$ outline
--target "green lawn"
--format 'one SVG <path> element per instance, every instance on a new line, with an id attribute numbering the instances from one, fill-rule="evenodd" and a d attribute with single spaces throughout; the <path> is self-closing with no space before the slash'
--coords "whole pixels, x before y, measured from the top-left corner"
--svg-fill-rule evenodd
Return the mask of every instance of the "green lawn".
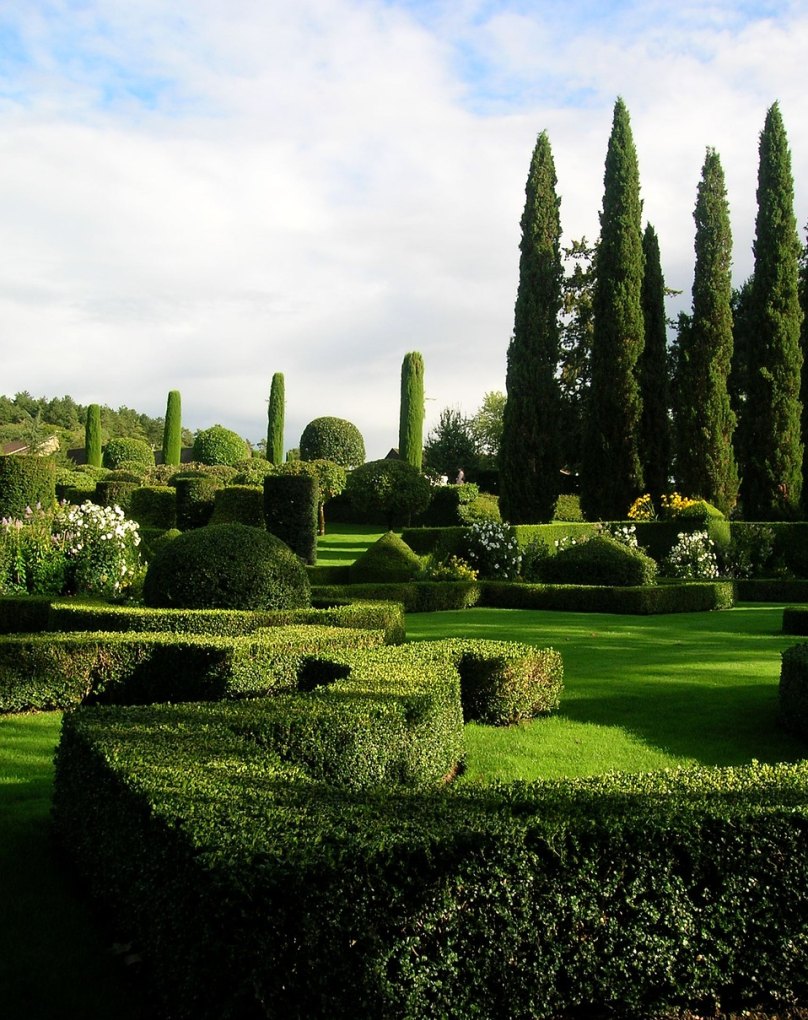
<path id="1" fill-rule="evenodd" d="M 353 562 L 384 533 L 384 529 L 365 525 L 337 524 L 332 531 L 326 520 L 326 534 L 318 537 L 317 544 L 317 564 L 325 566 L 346 566 Z"/>

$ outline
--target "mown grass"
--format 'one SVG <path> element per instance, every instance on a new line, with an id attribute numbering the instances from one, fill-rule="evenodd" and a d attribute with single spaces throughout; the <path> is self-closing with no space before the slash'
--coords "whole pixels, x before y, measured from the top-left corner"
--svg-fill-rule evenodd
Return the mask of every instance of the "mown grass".
<path id="1" fill-rule="evenodd" d="M 325 566 L 346 566 L 353 562 L 384 533 L 384 529 L 371 527 L 367 525 L 338 524 L 331 529 L 326 521 L 326 535 L 318 536 L 317 545 L 317 564 Z"/>

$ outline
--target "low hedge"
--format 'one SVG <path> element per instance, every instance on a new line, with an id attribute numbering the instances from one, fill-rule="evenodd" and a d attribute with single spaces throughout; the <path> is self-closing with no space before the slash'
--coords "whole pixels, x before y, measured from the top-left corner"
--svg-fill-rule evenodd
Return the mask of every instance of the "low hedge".
<path id="1" fill-rule="evenodd" d="M 350 565 L 342 564 L 317 564 L 312 566 L 307 564 L 306 569 L 311 585 L 315 586 L 348 585 L 350 576 Z"/>
<path id="2" fill-rule="evenodd" d="M 49 629 L 48 625 L 53 599 L 49 596 L 5 596 L 0 598 L 0 634 L 40 632 Z"/>
<path id="3" fill-rule="evenodd" d="M 66 714 L 56 764 L 54 816 L 55 830 L 91 889 L 148 958 L 155 991 L 167 1014 L 182 1020 L 243 1016 L 361 1018 L 495 1017 L 523 1020 L 567 1016 L 645 1017 L 676 1009 L 789 1008 L 808 999 L 808 933 L 808 764 L 680 771 L 451 791 L 341 789 L 313 774 L 298 741 L 282 742 L 283 724 L 261 714 L 265 704 L 283 713 L 287 698 L 252 703 L 85 710 Z M 320 712 L 331 699 L 317 692 L 295 700 Z M 361 698 L 353 707 L 376 726 L 376 717 Z M 306 727 L 309 715 L 301 709 L 294 718 Z M 361 727 L 341 733 L 361 739 Z"/>
<path id="4" fill-rule="evenodd" d="M 782 633 L 787 634 L 804 636 L 808 635 L 808 607 L 787 607 L 783 609 L 782 628 Z"/>
<path id="5" fill-rule="evenodd" d="M 808 644 L 801 643 L 790 647 L 783 652 L 779 685 L 779 706 L 781 723 L 785 728 L 803 738 L 808 738 Z"/>
<path id="6" fill-rule="evenodd" d="M 130 511 L 131 500 L 134 494 L 140 486 L 139 482 L 127 480 L 113 479 L 104 479 L 96 482 L 95 491 L 93 502 L 105 507 L 119 506 L 127 516 L 131 516 Z"/>
<path id="7" fill-rule="evenodd" d="M 737 601 L 766 602 L 779 602 L 802 601 L 808 602 L 808 580 L 796 579 L 738 579 L 734 581 Z"/>
<path id="8" fill-rule="evenodd" d="M 312 585 L 312 597 L 313 601 L 344 601 L 353 599 L 386 600 L 401 603 L 407 612 L 429 612 L 467 608 L 476 604 L 480 596 L 480 582 L 472 581 L 438 582 L 418 581 L 410 581 L 400 583 L 386 584 Z"/>
<path id="9" fill-rule="evenodd" d="M 84 632 L 0 636 L 0 712 L 71 708 L 83 704 L 142 704 L 161 701 L 180 702 L 264 695 L 271 692 L 296 689 L 304 661 L 342 647 L 369 648 L 383 644 L 384 634 L 380 631 L 327 627 L 300 626 L 265 629 L 244 637 L 229 638 L 188 634 Z"/>

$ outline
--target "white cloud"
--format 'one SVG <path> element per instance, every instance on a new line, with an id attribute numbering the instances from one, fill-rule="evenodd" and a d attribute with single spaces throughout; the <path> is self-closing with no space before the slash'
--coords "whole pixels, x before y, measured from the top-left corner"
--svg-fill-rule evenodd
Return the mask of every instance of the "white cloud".
<path id="1" fill-rule="evenodd" d="M 161 415 L 169 388 L 181 389 L 186 423 L 195 428 L 219 421 L 256 440 L 263 435 L 269 382 L 275 370 L 286 374 L 287 445 L 295 445 L 305 422 L 324 413 L 349 417 L 364 432 L 371 457 L 397 443 L 399 371 L 407 350 L 425 355 L 429 425 L 446 404 L 474 411 L 487 390 L 504 388 L 505 355 L 512 325 L 525 175 L 536 134 L 547 127 L 555 153 L 566 237 L 596 236 L 605 151 L 615 95 L 622 94 L 631 110 L 647 216 L 658 229 L 667 281 L 689 293 L 692 270 L 692 211 L 705 148 L 713 144 L 722 155 L 733 218 L 737 280 L 749 274 L 758 138 L 768 104 L 779 98 L 793 151 L 799 223 L 807 219 L 808 142 L 799 133 L 808 113 L 800 72 L 808 44 L 808 17 L 801 4 L 768 6 L 574 3 L 539 17 L 534 4 L 510 3 L 385 4 L 378 0 L 303 0 L 299 3 L 205 0 L 175 4 L 62 1 L 29 3 L 0 16 L 0 42 L 9 56 L 0 75 L 0 236 L 6 257 L 0 280 L 0 314 L 5 340 L 4 389 L 122 404 Z"/>

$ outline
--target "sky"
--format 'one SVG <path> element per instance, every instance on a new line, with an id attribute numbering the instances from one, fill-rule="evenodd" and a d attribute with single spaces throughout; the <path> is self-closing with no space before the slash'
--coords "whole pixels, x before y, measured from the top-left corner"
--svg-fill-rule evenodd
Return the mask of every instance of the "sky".
<path id="1" fill-rule="evenodd" d="M 3 359 L 1 393 L 63 396 L 163 416 L 169 389 L 181 390 L 184 425 L 194 431 L 219 422 L 255 442 L 264 437 L 271 375 L 285 374 L 287 448 L 296 446 L 306 422 L 325 415 L 347 418 L 363 432 L 369 460 L 397 445 L 401 362 L 407 352 L 419 351 L 425 360 L 426 434 L 447 406 L 471 416 L 490 390 L 505 390 L 506 355 L 513 324 L 525 182 L 536 135 L 547 130 L 556 164 L 564 241 L 598 236 L 605 157 L 615 98 L 622 95 L 629 110 L 639 163 L 644 217 L 658 231 L 665 283 L 682 294 L 669 300 L 669 315 L 691 304 L 695 196 L 707 146 L 717 149 L 725 172 L 734 240 L 733 282 L 740 284 L 752 272 L 759 134 L 769 105 L 778 100 L 791 147 L 797 220 L 803 241 L 808 213 L 808 0 L 531 0 L 2 0 L 0 12 L 0 310 Z"/>

